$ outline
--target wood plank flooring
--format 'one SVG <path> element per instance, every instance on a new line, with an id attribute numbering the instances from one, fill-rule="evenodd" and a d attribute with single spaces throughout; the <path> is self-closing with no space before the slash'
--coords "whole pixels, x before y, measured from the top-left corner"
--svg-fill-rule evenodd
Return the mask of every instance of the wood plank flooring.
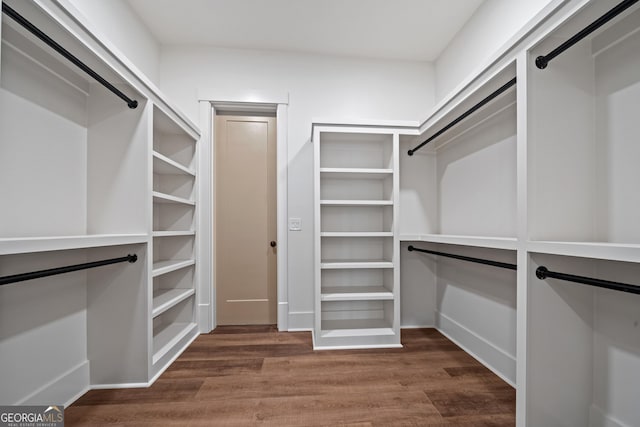
<path id="1" fill-rule="evenodd" d="M 130 426 L 246 426 L 257 425 L 282 426 L 515 426 L 515 390 L 434 329 L 402 330 L 403 349 L 313 351 L 310 332 L 279 333 L 273 326 L 252 326 L 247 327 L 220 327 L 209 334 L 201 335 L 151 387 L 145 389 L 97 390 L 88 392 L 64 411 L 67 426 L 94 426 L 107 425 Z"/>

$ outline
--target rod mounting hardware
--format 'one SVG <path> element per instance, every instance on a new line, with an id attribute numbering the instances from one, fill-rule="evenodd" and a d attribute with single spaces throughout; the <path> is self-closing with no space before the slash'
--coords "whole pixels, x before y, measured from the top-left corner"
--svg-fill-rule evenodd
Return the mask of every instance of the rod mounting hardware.
<path id="1" fill-rule="evenodd" d="M 640 286 L 617 282 L 588 277 L 556 272 L 550 271 L 544 266 L 539 266 L 536 270 L 536 277 L 541 280 L 548 278 L 553 278 L 566 281 L 598 287 L 635 294 L 640 294 Z"/>
<path id="2" fill-rule="evenodd" d="M 540 69 L 545 69 L 550 61 L 605 24 L 623 12 L 637 2 L 639 0 L 627 0 L 623 1 L 587 26 L 563 43 L 546 55 L 538 56 L 535 60 L 535 65 Z"/>

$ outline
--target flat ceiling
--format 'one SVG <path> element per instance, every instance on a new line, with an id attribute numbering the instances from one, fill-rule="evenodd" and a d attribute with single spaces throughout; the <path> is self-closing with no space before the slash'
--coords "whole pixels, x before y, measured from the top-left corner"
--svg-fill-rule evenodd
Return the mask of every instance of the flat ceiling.
<path id="1" fill-rule="evenodd" d="M 427 61 L 434 61 L 484 0 L 178 0 L 127 0 L 160 43 L 174 45 L 207 45 L 230 48 L 261 49 L 358 57 Z"/>

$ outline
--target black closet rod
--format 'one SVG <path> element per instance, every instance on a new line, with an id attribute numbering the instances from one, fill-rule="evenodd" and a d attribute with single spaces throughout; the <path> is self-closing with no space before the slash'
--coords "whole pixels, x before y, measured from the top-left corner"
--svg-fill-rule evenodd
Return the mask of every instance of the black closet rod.
<path id="1" fill-rule="evenodd" d="M 495 91 L 466 111 L 464 113 L 417 146 L 415 148 L 408 150 L 408 155 L 411 156 L 418 150 L 441 135 L 448 130 L 475 112 L 491 101 L 511 87 L 516 84 L 516 77 L 506 83 Z"/>
<path id="2" fill-rule="evenodd" d="M 612 9 L 593 22 L 566 41 L 546 55 L 538 56 L 535 61 L 536 66 L 540 69 L 545 69 L 550 61 L 565 51 L 597 29 L 618 15 L 637 2 L 639 0 L 624 0 Z"/>
<path id="3" fill-rule="evenodd" d="M 5 285 L 18 282 L 71 272 L 123 262 L 135 263 L 137 260 L 137 254 L 129 255 L 122 257 L 74 265 L 32 272 L 0 277 L 0 285 Z"/>
<path id="4" fill-rule="evenodd" d="M 104 86 L 127 103 L 128 107 L 133 109 L 138 106 L 138 101 L 131 99 L 123 93 L 71 53 L 43 32 L 33 24 L 5 3 L 3 1 L 2 6 L 2 12 L 6 14 L 34 35 L 56 51 L 79 68 Z"/>
<path id="5" fill-rule="evenodd" d="M 544 266 L 541 266 L 536 269 L 536 274 L 537 278 L 543 280 L 548 277 L 582 284 L 631 293 L 636 294 L 640 294 L 640 286 L 633 285 L 599 279 L 562 273 L 550 271 Z"/>
<path id="6" fill-rule="evenodd" d="M 515 264 L 506 263 L 495 261 L 471 257 L 452 254 L 429 250 L 417 248 L 411 245 L 408 248 L 409 251 L 416 251 L 431 254 L 452 258 L 460 260 L 482 264 L 506 269 L 517 270 L 517 265 Z"/>

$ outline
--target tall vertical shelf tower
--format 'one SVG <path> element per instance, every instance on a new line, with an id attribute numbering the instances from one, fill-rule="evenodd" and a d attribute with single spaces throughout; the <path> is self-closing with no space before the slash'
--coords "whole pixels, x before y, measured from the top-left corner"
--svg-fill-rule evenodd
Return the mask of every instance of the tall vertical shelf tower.
<path id="1" fill-rule="evenodd" d="M 400 346 L 399 309 L 399 243 L 397 235 L 398 163 L 398 134 L 389 129 L 360 127 L 314 126 L 315 242 L 315 304 L 314 349 L 342 348 L 391 347 Z"/>
<path id="2" fill-rule="evenodd" d="M 153 143 L 152 154 L 153 162 L 152 195 L 153 203 L 152 208 L 153 240 L 152 288 L 150 292 L 153 300 L 151 317 L 153 333 L 152 369 L 151 376 L 155 375 L 170 363 L 188 343 L 190 337 L 197 333 L 195 290 L 194 284 L 196 276 L 195 245 L 196 174 L 195 169 L 196 137 L 190 131 L 171 119 L 158 108 L 153 109 Z"/>

